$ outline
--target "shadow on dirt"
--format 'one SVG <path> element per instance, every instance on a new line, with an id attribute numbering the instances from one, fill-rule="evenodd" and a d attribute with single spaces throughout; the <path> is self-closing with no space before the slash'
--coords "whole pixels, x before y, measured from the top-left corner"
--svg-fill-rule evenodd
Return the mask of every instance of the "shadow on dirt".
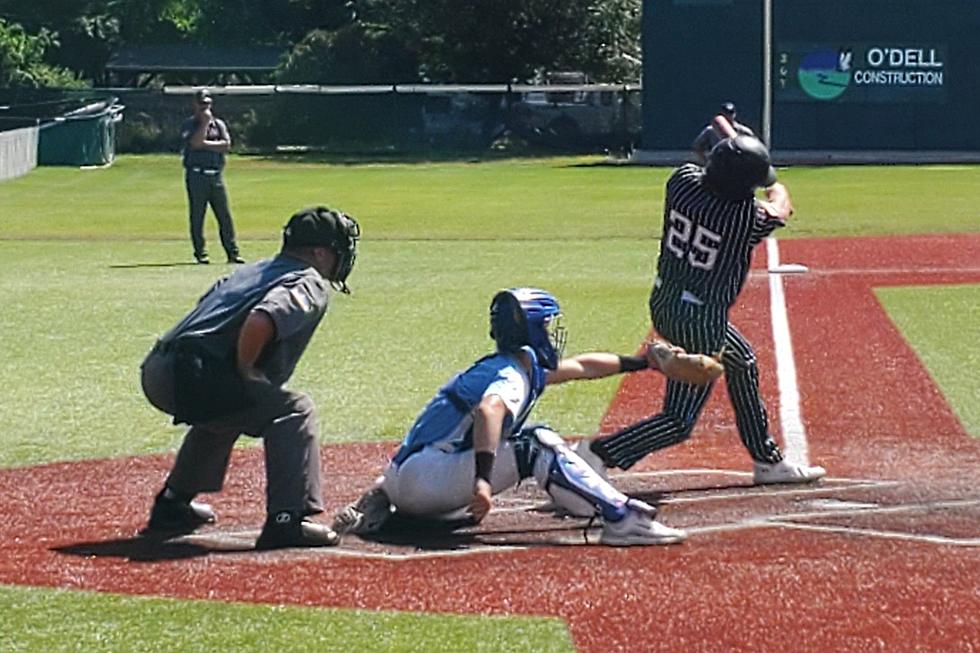
<path id="1" fill-rule="evenodd" d="M 204 538 L 192 541 L 178 535 L 168 536 L 151 536 L 137 535 L 133 537 L 83 542 L 53 548 L 50 550 L 66 555 L 101 558 L 117 558 L 137 562 L 150 562 L 188 559 L 211 555 L 254 551 L 254 539 L 230 539 L 218 536 L 211 540 Z"/>
<path id="2" fill-rule="evenodd" d="M 395 513 L 377 533 L 358 536 L 363 540 L 389 546 L 410 547 L 419 550 L 429 551 L 465 549 L 478 543 L 477 534 L 470 530 L 462 530 L 474 526 L 470 519 L 446 520 L 434 520 L 402 515 Z"/>

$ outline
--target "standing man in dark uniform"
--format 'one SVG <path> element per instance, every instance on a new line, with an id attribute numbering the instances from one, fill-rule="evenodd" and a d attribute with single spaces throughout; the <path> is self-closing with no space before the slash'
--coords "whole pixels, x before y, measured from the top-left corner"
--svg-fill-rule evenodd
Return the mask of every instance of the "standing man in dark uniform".
<path id="1" fill-rule="evenodd" d="M 760 396 L 756 355 L 748 341 L 728 320 L 728 313 L 746 281 L 753 248 L 776 228 L 784 225 L 793 211 L 788 191 L 776 179 L 767 148 L 755 137 L 740 135 L 722 140 L 710 153 L 706 167 L 688 163 L 675 171 L 667 182 L 662 240 L 655 283 L 649 300 L 653 326 L 663 337 L 693 353 L 719 355 L 724 366 L 728 392 L 735 414 L 739 435 L 754 462 L 755 483 L 796 483 L 817 480 L 826 474 L 822 467 L 793 464 L 786 460 L 769 432 L 766 410 Z M 662 412 L 608 437 L 599 438 L 578 449 L 588 455 L 587 462 L 597 466 L 596 455 L 605 466 L 627 469 L 651 452 L 687 440 L 714 385 L 698 386 L 668 379 Z M 765 185 L 768 202 L 755 199 L 754 190 Z"/>
<path id="2" fill-rule="evenodd" d="M 703 128 L 693 143 L 692 148 L 697 163 L 704 165 L 712 148 L 726 136 L 718 132 L 713 121 Z M 736 106 L 731 102 L 725 102 L 720 107 L 719 114 L 725 117 L 739 135 L 754 136 L 754 132 L 747 126 L 736 121 Z"/>
<path id="3" fill-rule="evenodd" d="M 211 95 L 207 89 L 199 89 L 194 96 L 194 115 L 183 122 L 181 134 L 185 180 L 189 203 L 189 223 L 195 258 L 199 264 L 209 264 L 209 260 L 202 227 L 209 202 L 218 222 L 220 238 L 229 263 L 245 263 L 239 253 L 227 193 L 222 174 L 225 163 L 225 156 L 231 146 L 230 133 L 224 121 L 213 116 Z"/>
<path id="4" fill-rule="evenodd" d="M 217 519 L 208 505 L 192 501 L 196 494 L 221 490 L 232 448 L 242 433 L 263 439 L 265 453 L 267 519 L 255 547 L 264 548 L 335 545 L 339 539 L 331 529 L 308 518 L 323 511 L 316 410 L 309 396 L 284 388 L 326 311 L 329 299 L 328 286 L 348 294 L 346 280 L 353 267 L 360 232 L 357 222 L 346 214 L 316 206 L 294 214 L 284 228 L 282 249 L 278 256 L 249 265 L 218 281 L 186 316 L 158 341 L 141 366 L 143 392 L 155 407 L 174 417 L 174 422 L 191 424 L 163 488 L 156 497 L 146 531 L 147 535 L 185 533 Z"/>

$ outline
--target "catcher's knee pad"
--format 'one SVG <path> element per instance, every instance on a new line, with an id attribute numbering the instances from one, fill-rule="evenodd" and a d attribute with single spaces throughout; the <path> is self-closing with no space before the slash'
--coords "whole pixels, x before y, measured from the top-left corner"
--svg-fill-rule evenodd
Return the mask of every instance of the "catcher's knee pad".
<path id="1" fill-rule="evenodd" d="M 532 473 L 540 487 L 550 495 L 556 504 L 573 516 L 590 517 L 600 514 L 607 519 L 618 519 L 624 513 L 627 497 L 615 489 L 592 469 L 552 431 L 546 429 L 538 439 L 541 448 Z"/>
<path id="2" fill-rule="evenodd" d="M 524 428 L 517 434 L 509 438 L 516 459 L 519 478 L 523 480 L 534 475 L 535 464 L 543 448 L 552 448 L 558 445 L 564 445 L 564 442 L 559 435 L 544 424 L 535 424 Z"/>

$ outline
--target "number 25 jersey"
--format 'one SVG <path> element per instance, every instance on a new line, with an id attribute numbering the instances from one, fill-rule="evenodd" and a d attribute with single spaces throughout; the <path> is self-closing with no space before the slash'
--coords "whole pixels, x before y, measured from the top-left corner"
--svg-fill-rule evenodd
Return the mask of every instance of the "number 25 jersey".
<path id="1" fill-rule="evenodd" d="M 758 209 L 754 197 L 734 201 L 720 198 L 708 191 L 704 183 L 704 168 L 694 164 L 687 164 L 678 168 L 667 181 L 662 240 L 655 285 L 659 292 L 666 293 L 696 304 L 729 307 L 733 304 L 743 286 L 749 270 L 753 248 L 781 224 L 765 217 Z"/>

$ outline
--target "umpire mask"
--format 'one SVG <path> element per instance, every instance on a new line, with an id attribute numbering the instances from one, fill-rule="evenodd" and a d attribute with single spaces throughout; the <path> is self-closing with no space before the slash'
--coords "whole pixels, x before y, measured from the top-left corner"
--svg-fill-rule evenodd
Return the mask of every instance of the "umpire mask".
<path id="1" fill-rule="evenodd" d="M 334 288 L 346 294 L 350 294 L 350 289 L 345 282 L 352 270 L 356 257 L 357 245 L 361 234 L 358 222 L 351 216 L 323 206 L 305 208 L 293 215 L 283 229 L 283 248 L 308 247 L 327 247 L 335 253 L 337 260 L 333 270 L 328 278 Z"/>

